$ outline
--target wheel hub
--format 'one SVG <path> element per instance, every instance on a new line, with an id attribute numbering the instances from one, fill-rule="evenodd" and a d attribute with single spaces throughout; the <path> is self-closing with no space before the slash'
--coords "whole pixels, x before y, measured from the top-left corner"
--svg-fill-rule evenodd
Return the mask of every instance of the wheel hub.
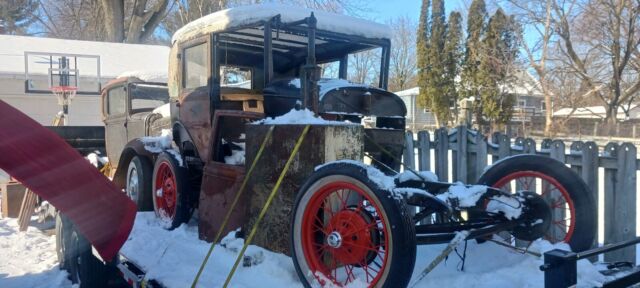
<path id="1" fill-rule="evenodd" d="M 327 239 L 327 243 L 330 247 L 335 248 L 339 248 L 342 244 L 342 236 L 336 231 L 333 232 L 328 235 Z"/>
<path id="2" fill-rule="evenodd" d="M 520 195 L 525 198 L 524 204 L 524 208 L 522 217 L 524 222 L 513 229 L 512 234 L 518 239 L 529 241 L 535 240 L 544 236 L 549 229 L 551 223 L 552 215 L 551 209 L 549 205 L 541 196 L 533 192 L 527 191 L 519 192 Z"/>
<path id="3" fill-rule="evenodd" d="M 358 264 L 366 262 L 370 251 L 377 250 L 371 238 L 371 230 L 377 228 L 364 218 L 360 212 L 351 209 L 347 209 L 339 212 L 331 218 L 330 224 L 328 227 L 330 232 L 327 237 L 327 243 L 333 251 L 333 255 L 343 264 Z"/>

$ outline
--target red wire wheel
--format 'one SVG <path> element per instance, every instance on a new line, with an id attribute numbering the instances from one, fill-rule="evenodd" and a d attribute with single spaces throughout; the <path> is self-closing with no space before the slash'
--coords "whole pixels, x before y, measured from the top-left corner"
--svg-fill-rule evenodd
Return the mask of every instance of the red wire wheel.
<path id="1" fill-rule="evenodd" d="M 187 194 L 189 190 L 186 168 L 179 166 L 176 159 L 171 155 L 165 152 L 161 152 L 158 156 L 155 162 L 153 173 L 153 185 L 152 189 L 153 197 L 153 205 L 155 213 L 162 221 L 166 223 L 169 230 L 177 227 L 181 224 L 187 222 L 191 216 L 192 210 L 190 207 Z"/>
<path id="2" fill-rule="evenodd" d="M 352 164 L 337 163 L 329 165 L 336 169 L 325 168 L 314 173 L 300 191 L 294 210 L 292 240 L 295 266 L 301 279 L 307 288 L 317 282 L 322 286 L 345 286 L 351 283 L 364 284 L 368 287 L 383 287 L 394 282 L 399 287 L 403 287 L 402 283 L 409 280 L 415 260 L 415 233 L 407 213 L 402 213 L 404 206 L 398 205 L 399 201 L 389 196 L 390 192 L 382 191 L 367 179 L 362 167 Z M 397 271 L 402 266 L 396 263 L 402 263 L 404 272 Z M 348 175 L 335 175 L 337 171 Z M 404 250 L 397 248 L 402 242 Z"/>
<path id="3" fill-rule="evenodd" d="M 537 171 L 519 171 L 506 175 L 492 186 L 505 191 L 513 191 L 511 186 L 515 186 L 518 191 L 529 191 L 538 193 L 547 203 L 551 209 L 551 221 L 549 230 L 545 233 L 544 238 L 552 243 L 563 242 L 569 243 L 573 235 L 576 223 L 575 218 L 576 217 L 575 206 L 568 191 L 555 179 L 550 176 Z M 537 184 L 541 184 L 539 188 Z"/>
<path id="4" fill-rule="evenodd" d="M 176 178 L 170 166 L 170 163 L 164 161 L 159 163 L 155 180 L 155 188 L 154 199 L 157 209 L 158 216 L 164 220 L 170 222 L 175 218 L 176 207 L 177 203 L 177 184 Z"/>
<path id="5" fill-rule="evenodd" d="M 548 230 L 544 234 L 543 238 L 552 243 L 564 242 L 569 244 L 574 252 L 588 250 L 594 242 L 596 233 L 596 209 L 591 190 L 577 174 L 562 163 L 554 159 L 542 156 L 525 154 L 507 158 L 494 164 L 480 177 L 479 183 L 485 185 L 500 189 L 508 193 L 526 192 L 537 193 L 547 204 L 551 210 L 551 217 Z"/>

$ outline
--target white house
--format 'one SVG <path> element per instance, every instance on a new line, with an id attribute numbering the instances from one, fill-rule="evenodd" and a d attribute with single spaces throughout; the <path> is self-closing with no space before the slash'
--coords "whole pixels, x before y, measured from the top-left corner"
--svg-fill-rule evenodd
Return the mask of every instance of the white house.
<path id="1" fill-rule="evenodd" d="M 539 82 L 529 73 L 523 69 L 513 74 L 516 80 L 512 82 L 513 84 L 503 87 L 502 88 L 509 93 L 516 96 L 516 101 L 513 121 L 520 121 L 522 117 L 530 117 L 534 115 L 542 115 L 546 108 L 544 102 L 544 96 L 540 88 Z M 411 129 L 420 129 L 426 127 L 436 125 L 435 116 L 427 109 L 416 106 L 417 95 L 419 94 L 419 87 L 414 87 L 402 91 L 394 92 L 398 96 L 403 99 L 407 108 L 407 126 Z M 474 98 L 479 100 L 479 97 Z"/>
<path id="2" fill-rule="evenodd" d="M 567 117 L 571 118 L 584 119 L 606 119 L 606 108 L 603 106 L 589 106 L 587 107 L 580 107 L 575 109 L 571 108 L 563 108 L 553 112 L 553 117 L 565 118 Z M 628 107 L 628 117 L 623 107 L 618 107 L 616 118 L 619 120 L 638 119 L 640 118 L 640 106 L 633 104 Z"/>
<path id="3" fill-rule="evenodd" d="M 78 94 L 69 106 L 69 125 L 102 126 L 99 91 L 101 86 L 126 71 L 141 70 L 167 74 L 169 47 L 156 45 L 147 45 L 68 40 L 48 38 L 4 35 L 0 35 L 0 99 L 19 109 L 43 125 L 50 125 L 60 109 L 55 96 L 48 92 L 51 85 L 59 86 L 57 73 L 64 58 L 77 81 L 70 81 L 69 85 L 78 86 Z"/>

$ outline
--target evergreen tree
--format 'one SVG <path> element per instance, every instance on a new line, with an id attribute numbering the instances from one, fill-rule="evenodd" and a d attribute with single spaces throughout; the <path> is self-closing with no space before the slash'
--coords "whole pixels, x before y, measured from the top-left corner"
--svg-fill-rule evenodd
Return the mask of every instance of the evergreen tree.
<path id="1" fill-rule="evenodd" d="M 465 45 L 465 52 L 461 77 L 464 97 L 474 97 L 478 100 L 480 87 L 479 79 L 481 75 L 480 67 L 480 53 L 482 37 L 485 29 L 485 24 L 487 16 L 486 7 L 484 0 L 474 0 L 470 7 L 467 22 L 467 39 Z M 481 115 L 482 111 L 481 104 L 476 101 L 474 107 L 474 111 L 479 124 L 483 124 Z"/>
<path id="2" fill-rule="evenodd" d="M 436 122 L 438 126 L 446 125 L 450 116 L 450 103 L 445 92 L 445 60 L 443 56 L 445 41 L 447 27 L 445 21 L 444 0 L 433 0 L 432 2 L 430 35 L 429 39 L 428 56 L 429 61 L 426 72 L 426 94 L 428 106 L 436 118 Z"/>
<path id="3" fill-rule="evenodd" d="M 509 87 L 511 86 L 513 73 L 516 67 L 515 63 L 518 52 L 518 46 L 514 18 L 508 17 L 500 8 L 490 18 L 485 35 L 482 41 L 482 50 L 480 68 L 481 73 L 479 79 L 481 86 L 480 92 L 482 107 L 482 113 L 486 120 L 490 121 L 494 129 L 508 122 L 511 118 L 515 101 L 515 95 L 508 93 Z"/>
<path id="4" fill-rule="evenodd" d="M 426 72 L 428 67 L 429 31 L 429 26 L 428 19 L 429 15 L 430 0 L 422 0 L 422 4 L 416 41 L 417 47 L 416 46 L 418 77 L 418 84 L 420 92 L 417 98 L 417 105 L 424 108 L 428 107 L 426 90 L 427 92 L 427 77 Z"/>
<path id="5" fill-rule="evenodd" d="M 35 21 L 35 12 L 38 8 L 39 2 L 34 0 L 2 0 L 0 3 L 0 34 L 25 34 L 27 27 Z"/>
<path id="6" fill-rule="evenodd" d="M 443 93 L 449 101 L 449 107 L 454 107 L 455 118 L 457 119 L 458 110 L 457 107 L 459 91 L 458 79 L 457 79 L 461 69 L 462 60 L 464 53 L 463 47 L 462 18 L 460 13 L 453 11 L 449 16 L 443 56 L 444 58 L 444 68 L 445 70 L 443 82 Z"/>

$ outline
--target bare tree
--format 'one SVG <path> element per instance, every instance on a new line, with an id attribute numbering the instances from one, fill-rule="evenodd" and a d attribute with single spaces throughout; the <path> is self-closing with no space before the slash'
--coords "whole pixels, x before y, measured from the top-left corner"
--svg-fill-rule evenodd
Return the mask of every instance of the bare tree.
<path id="1" fill-rule="evenodd" d="M 153 34 L 156 28 L 165 17 L 169 0 L 158 0 L 154 1 L 140 0 L 135 0 L 131 8 L 131 13 L 128 22 L 125 16 L 125 0 L 101 0 L 100 2 L 104 12 L 104 17 L 106 32 L 107 36 L 105 40 L 113 42 L 117 42 L 138 43 L 143 42 Z"/>
<path id="2" fill-rule="evenodd" d="M 358 83 L 368 84 L 372 85 L 377 86 L 377 83 L 373 83 L 376 81 L 379 74 L 380 54 L 380 49 L 376 49 L 372 50 L 368 50 L 350 55 L 349 56 L 348 77 L 350 81 Z"/>
<path id="3" fill-rule="evenodd" d="M 36 24 L 30 27 L 35 35 L 44 35 L 57 38 L 87 40 L 99 41 L 104 39 L 106 32 L 102 23 L 104 14 L 101 6 L 96 0 L 70 0 L 48 1 L 39 0 L 39 7 L 34 13 Z"/>
<path id="4" fill-rule="evenodd" d="M 640 42 L 640 28 L 638 23 L 640 16 L 640 2 L 631 0 L 592 0 L 585 3 L 573 1 L 559 3 L 554 1 L 552 6 L 555 28 L 561 40 L 562 53 L 567 62 L 576 74 L 598 98 L 606 109 L 606 122 L 610 125 L 616 122 L 618 109 L 631 102 L 637 97 L 640 91 L 640 65 L 638 65 Z M 584 59 L 594 59 L 589 62 Z M 598 89 L 603 84 L 604 88 Z"/>
<path id="5" fill-rule="evenodd" d="M 215 1 L 209 0 L 173 0 L 173 4 L 170 9 L 167 16 L 162 23 L 161 26 L 171 35 L 180 28 L 190 22 L 214 12 L 228 8 L 228 5 L 236 4 L 240 1 L 226 0 Z"/>
<path id="6" fill-rule="evenodd" d="M 35 13 L 37 22 L 36 33 L 59 38 L 134 43 L 148 42 L 153 36 L 156 28 L 166 15 L 167 6 L 170 0 L 54 0 L 39 0 L 39 8 Z"/>
<path id="7" fill-rule="evenodd" d="M 545 114 L 545 127 L 544 132 L 545 136 L 550 136 L 553 124 L 552 115 L 553 115 L 552 98 L 547 73 L 547 65 L 549 46 L 553 34 L 552 19 L 552 2 L 557 0 L 526 1 L 528 0 L 508 0 L 518 9 L 514 9 L 516 19 L 522 25 L 524 29 L 535 33 L 535 41 L 531 44 L 522 38 L 523 33 L 517 33 L 521 38 L 520 42 L 525 53 L 530 67 L 534 70 L 538 77 L 540 89 L 544 96 L 544 100 L 546 109 Z"/>
<path id="8" fill-rule="evenodd" d="M 408 17 L 404 16 L 391 20 L 389 23 L 393 31 L 390 55 L 389 88 L 392 91 L 398 91 L 403 90 L 415 85 L 417 80 L 416 77 L 417 68 L 416 63 L 416 48 L 415 44 L 416 40 L 417 23 Z"/>
<path id="9" fill-rule="evenodd" d="M 0 34 L 28 34 L 27 27 L 32 24 L 36 20 L 32 11 L 37 9 L 39 2 L 36 0 L 4 0 L 0 2 Z"/>

